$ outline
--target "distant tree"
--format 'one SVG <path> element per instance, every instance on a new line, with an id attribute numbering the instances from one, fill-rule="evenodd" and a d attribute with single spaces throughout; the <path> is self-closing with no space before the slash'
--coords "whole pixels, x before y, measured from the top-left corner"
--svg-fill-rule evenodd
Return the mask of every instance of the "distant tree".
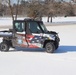
<path id="1" fill-rule="evenodd" d="M 33 3 L 29 3 L 31 4 L 29 5 L 27 13 L 28 17 L 31 17 L 35 19 L 36 18 L 38 13 L 37 9 L 37 5 L 35 5 L 35 2 L 31 2 Z"/>
<path id="2" fill-rule="evenodd" d="M 30 3 L 29 4 L 27 13 L 28 17 L 31 17 L 35 19 L 40 19 L 41 21 L 44 11 L 43 4 L 42 4 L 38 1 L 33 1 Z"/>
<path id="3" fill-rule="evenodd" d="M 2 7 L 1 9 L 2 5 L 0 2 L 0 16 L 2 16 Z"/>
<path id="4" fill-rule="evenodd" d="M 76 2 L 76 0 L 70 0 L 73 1 L 75 4 Z"/>
<path id="5" fill-rule="evenodd" d="M 46 0 L 45 5 L 45 11 L 46 9 L 45 15 L 48 16 L 47 22 L 51 21 L 50 22 L 52 23 L 52 17 L 55 16 L 55 12 L 56 12 L 54 5 L 55 1 L 53 0 L 47 0 L 49 1 Z M 51 16 L 51 20 L 49 20 L 50 18 Z"/>
<path id="6" fill-rule="evenodd" d="M 3 16 L 3 9 L 2 0 L 0 0 L 0 16 Z"/>
<path id="7" fill-rule="evenodd" d="M 27 16 L 27 14 L 28 8 L 30 3 L 28 1 L 22 0 L 21 1 L 19 9 L 21 12 L 22 17 L 23 16 Z"/>
<path id="8" fill-rule="evenodd" d="M 74 1 L 74 3 L 69 2 L 68 4 L 68 2 L 64 2 L 64 0 L 59 0 L 59 3 L 58 0 L 43 0 L 45 1 L 39 0 L 26 0 L 28 1 L 24 0 L 16 0 L 14 4 L 13 5 L 12 0 L 0 0 L 0 14 L 4 15 L 2 14 L 11 15 L 12 16 L 12 20 L 16 20 L 18 16 L 18 15 L 31 17 L 35 19 L 37 18 L 38 19 L 42 20 L 43 15 L 44 16 L 47 16 L 48 17 L 47 22 L 52 22 L 52 18 L 55 16 L 74 16 L 76 13 L 76 5 L 75 0 Z"/>
<path id="9" fill-rule="evenodd" d="M 13 4 L 11 0 L 3 0 L 3 4 L 4 2 L 8 7 L 9 5 L 10 13 L 11 11 L 12 20 L 16 20 L 17 18 L 18 12 L 18 8 L 20 0 L 17 0 L 15 9 L 16 9 L 14 14 Z"/>
<path id="10" fill-rule="evenodd" d="M 75 16 L 74 9 L 73 5 L 70 3 L 69 2 L 68 7 L 69 9 L 67 15 L 70 16 Z"/>
<path id="11" fill-rule="evenodd" d="M 65 15 L 66 16 L 75 16 L 75 13 L 73 4 L 69 3 L 63 3 L 61 9 L 62 7 L 61 13 Z"/>

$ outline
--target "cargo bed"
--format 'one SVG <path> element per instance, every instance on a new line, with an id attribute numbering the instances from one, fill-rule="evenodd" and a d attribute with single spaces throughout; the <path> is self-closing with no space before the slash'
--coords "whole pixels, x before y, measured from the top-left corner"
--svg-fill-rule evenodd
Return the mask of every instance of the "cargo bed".
<path id="1" fill-rule="evenodd" d="M 8 31 L 0 31 L 0 37 L 11 37 L 12 36 L 12 32 Z"/>

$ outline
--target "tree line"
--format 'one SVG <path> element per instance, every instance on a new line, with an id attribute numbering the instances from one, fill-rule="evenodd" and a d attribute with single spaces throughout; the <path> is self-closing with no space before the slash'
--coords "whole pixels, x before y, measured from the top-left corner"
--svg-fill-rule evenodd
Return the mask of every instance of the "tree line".
<path id="1" fill-rule="evenodd" d="M 76 14 L 76 1 L 74 0 L 71 1 L 73 2 L 65 2 L 62 0 L 57 1 L 59 0 L 55 1 L 57 0 L 43 0 L 45 1 L 39 0 L 27 0 L 29 1 L 21 0 L 16 0 L 14 4 L 12 0 L 0 0 L 0 16 L 11 16 L 12 18 L 12 20 L 16 20 L 18 16 L 25 16 L 30 17 L 34 19 L 37 19 L 42 20 L 42 17 L 47 16 L 48 17 L 47 22 L 52 22 L 52 17 L 61 16 L 66 16 L 64 17 L 71 16 L 75 16 Z"/>

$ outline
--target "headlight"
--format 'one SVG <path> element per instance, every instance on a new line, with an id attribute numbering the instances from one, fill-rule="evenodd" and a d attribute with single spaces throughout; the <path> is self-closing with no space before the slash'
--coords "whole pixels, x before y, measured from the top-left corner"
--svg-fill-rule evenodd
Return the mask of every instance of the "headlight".
<path id="1" fill-rule="evenodd" d="M 56 37 L 58 37 L 58 34 L 56 34 Z"/>
<path id="2" fill-rule="evenodd" d="M 50 35 L 50 36 L 54 41 L 55 39 L 55 35 Z"/>

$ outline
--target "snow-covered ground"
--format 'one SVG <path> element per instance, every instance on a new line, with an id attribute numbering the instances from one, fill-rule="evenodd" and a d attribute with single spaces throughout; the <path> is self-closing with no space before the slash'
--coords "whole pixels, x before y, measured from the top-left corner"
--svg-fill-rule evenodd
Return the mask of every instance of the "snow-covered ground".
<path id="1" fill-rule="evenodd" d="M 61 22 L 59 23 L 64 22 L 75 22 L 76 20 L 76 16 L 74 17 L 54 17 L 53 16 L 52 21 L 58 23 L 56 22 Z M 42 20 L 45 22 L 47 22 L 47 17 L 43 17 Z"/>
<path id="2" fill-rule="evenodd" d="M 58 32 L 61 40 L 60 42 L 60 46 L 53 54 L 47 53 L 43 51 L 36 50 L 36 51 L 34 50 L 30 51 L 32 50 L 26 51 L 28 50 L 21 50 L 17 51 L 17 50 L 12 49 L 11 48 L 9 52 L 0 52 L 0 75 L 76 75 L 76 26 L 75 24 L 73 25 L 63 25 L 47 26 L 48 31 L 49 30 L 52 30 Z"/>
<path id="3" fill-rule="evenodd" d="M 63 23 L 66 24 L 66 23 L 69 24 L 76 24 L 76 16 L 74 17 L 53 17 L 53 21 L 52 19 L 54 25 L 55 23 L 56 25 L 59 24 Z M 12 26 L 12 22 L 13 24 L 12 19 L 13 18 L 5 17 L 0 17 L 0 27 L 6 26 L 4 27 L 6 27 L 10 25 L 11 26 Z M 42 20 L 44 23 L 47 23 L 47 17 L 43 17 Z M 19 17 L 21 18 L 17 18 L 20 19 L 24 19 L 28 17 Z M 48 22 L 48 24 L 49 24 L 49 23 Z"/>

